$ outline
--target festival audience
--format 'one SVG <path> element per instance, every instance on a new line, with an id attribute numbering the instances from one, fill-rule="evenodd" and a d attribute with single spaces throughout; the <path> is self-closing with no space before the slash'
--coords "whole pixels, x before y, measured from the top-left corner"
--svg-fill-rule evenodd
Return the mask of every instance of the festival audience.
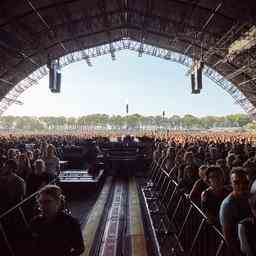
<path id="1" fill-rule="evenodd" d="M 204 135 L 200 134 L 174 133 L 168 132 L 164 134 L 159 132 L 151 133 L 140 135 L 144 142 L 147 137 L 154 145 L 153 159 L 157 162 L 168 172 L 169 176 L 177 181 L 179 192 L 189 194 L 191 200 L 201 208 L 206 215 L 210 223 L 218 227 L 221 226 L 227 244 L 234 256 L 243 253 L 248 256 L 255 255 L 255 239 L 252 235 L 255 224 L 255 195 L 250 197 L 249 192 L 256 193 L 256 165 L 255 150 L 253 146 L 251 137 L 237 134 L 210 134 Z M 28 196 L 41 189 L 52 180 L 57 177 L 60 171 L 59 158 L 62 148 L 74 145 L 81 145 L 88 140 L 104 143 L 110 141 L 107 136 L 92 135 L 36 135 L 20 136 L 0 137 L 0 212 L 4 212 L 22 200 L 25 194 Z M 56 242 L 58 235 L 65 246 L 56 246 L 56 255 L 78 255 L 84 250 L 81 243 L 80 228 L 76 221 L 64 214 L 62 210 L 62 203 L 63 196 L 61 190 L 57 187 L 46 186 L 47 189 L 40 193 L 39 201 L 42 213 L 34 219 L 31 224 L 37 245 L 42 249 L 42 255 L 47 255 L 48 250 L 51 240 Z M 45 227 L 49 228 L 46 223 L 52 223 L 56 229 L 49 238 L 45 237 Z M 71 230 L 69 235 L 58 234 L 57 227 L 61 230 Z M 95 161 L 95 153 L 88 157 L 88 162 L 94 165 Z M 73 231 L 78 240 L 77 244 L 72 237 Z M 115 137 L 121 137 L 120 133 L 116 134 Z M 229 185 L 233 191 L 227 190 Z M 34 146 L 27 147 L 27 143 Z M 250 206 L 248 202 L 249 197 Z"/>
<path id="2" fill-rule="evenodd" d="M 16 161 L 13 159 L 8 159 L 4 165 L 1 170 L 0 177 L 0 212 L 2 213 L 12 207 L 19 203 L 24 197 L 26 192 L 26 188 L 25 181 L 20 177 L 16 174 L 18 166 L 17 165 Z"/>

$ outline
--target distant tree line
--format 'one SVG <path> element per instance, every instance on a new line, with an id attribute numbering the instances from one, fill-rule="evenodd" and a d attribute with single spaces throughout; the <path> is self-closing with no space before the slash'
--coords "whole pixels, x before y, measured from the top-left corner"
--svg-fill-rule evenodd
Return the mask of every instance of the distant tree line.
<path id="1" fill-rule="evenodd" d="M 174 115 L 168 118 L 160 116 L 144 116 L 137 114 L 129 115 L 125 116 L 115 115 L 110 116 L 105 114 L 93 114 L 79 117 L 67 117 L 61 116 L 57 117 L 49 116 L 45 117 L 13 116 L 4 116 L 0 117 L 0 126 L 1 130 L 10 131 L 14 130 L 25 131 L 79 131 L 81 132 L 93 129 L 104 130 L 140 129 L 148 130 L 159 129 L 171 129 L 175 130 L 194 129 L 203 129 L 231 127 L 249 127 L 255 130 L 256 124 L 245 114 L 235 114 L 224 116 L 213 116 L 197 117 L 189 114 L 182 116 Z"/>

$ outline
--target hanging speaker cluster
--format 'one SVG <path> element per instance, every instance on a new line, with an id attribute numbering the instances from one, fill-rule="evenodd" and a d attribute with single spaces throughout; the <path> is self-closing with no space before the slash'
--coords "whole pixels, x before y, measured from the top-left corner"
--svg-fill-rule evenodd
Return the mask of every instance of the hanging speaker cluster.
<path id="1" fill-rule="evenodd" d="M 202 61 L 196 61 L 194 65 L 193 70 L 191 74 L 191 82 L 192 94 L 199 94 L 201 92 L 202 86 L 202 72 L 204 64 Z"/>
<path id="2" fill-rule="evenodd" d="M 49 69 L 49 88 L 52 93 L 60 93 L 61 85 L 61 75 L 59 61 L 57 60 L 48 60 L 48 62 L 47 66 Z"/>

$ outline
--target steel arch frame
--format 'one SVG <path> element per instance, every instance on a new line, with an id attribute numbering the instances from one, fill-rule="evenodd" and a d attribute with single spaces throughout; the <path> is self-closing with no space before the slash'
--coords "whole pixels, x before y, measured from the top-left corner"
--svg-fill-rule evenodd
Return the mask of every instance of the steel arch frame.
<path id="1" fill-rule="evenodd" d="M 91 59 L 92 58 L 108 54 L 113 56 L 114 52 L 125 50 L 130 50 L 136 52 L 141 56 L 144 54 L 160 58 L 181 64 L 189 68 L 192 66 L 192 59 L 189 57 L 181 53 L 171 51 L 167 49 L 161 48 L 148 44 L 133 40 L 129 38 L 125 38 L 120 40 L 109 43 L 103 45 L 90 48 L 70 53 L 59 58 L 61 68 L 63 68 L 69 64 L 84 60 L 87 62 L 88 66 L 92 66 Z M 252 118 L 256 119 L 256 108 L 252 104 L 234 84 L 227 80 L 220 74 L 210 67 L 205 66 L 203 72 L 204 75 L 210 79 L 216 84 L 230 94 L 233 98 Z M 17 99 L 25 90 L 38 83 L 38 81 L 48 74 L 48 68 L 44 65 L 32 73 L 22 81 L 15 85 L 8 81 L 1 79 L 2 82 L 15 86 L 10 91 L 0 102 L 0 115 L 2 115 Z"/>

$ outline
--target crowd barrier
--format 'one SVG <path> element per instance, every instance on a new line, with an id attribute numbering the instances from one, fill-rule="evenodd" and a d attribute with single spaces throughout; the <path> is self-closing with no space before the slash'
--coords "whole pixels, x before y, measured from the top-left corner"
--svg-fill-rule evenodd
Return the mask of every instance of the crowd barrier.
<path id="1" fill-rule="evenodd" d="M 175 170 L 167 170 L 165 166 L 166 157 L 160 157 L 157 161 L 153 161 L 151 165 L 151 172 L 148 177 L 148 181 L 142 190 L 144 199 L 147 205 L 148 213 L 152 222 L 162 254 L 167 255 L 206 256 L 225 256 L 229 255 L 225 242 L 224 237 L 218 227 L 209 224 L 207 217 L 195 203 L 190 199 L 189 195 L 180 192 L 176 181 Z"/>

